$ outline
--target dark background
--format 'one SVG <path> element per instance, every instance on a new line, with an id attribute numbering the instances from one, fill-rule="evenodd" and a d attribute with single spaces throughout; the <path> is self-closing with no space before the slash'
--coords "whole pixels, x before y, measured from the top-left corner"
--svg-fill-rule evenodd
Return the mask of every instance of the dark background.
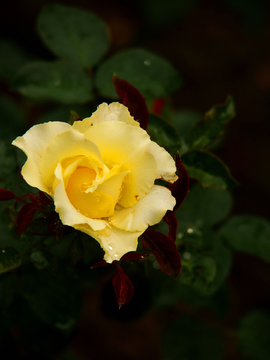
<path id="1" fill-rule="evenodd" d="M 270 142 L 270 6 L 267 1 L 232 1 L 228 0 L 212 1 L 205 0 L 197 1 L 160 1 L 158 6 L 155 1 L 126 1 L 114 0 L 84 1 L 61 1 L 67 5 L 75 5 L 93 11 L 107 22 L 111 35 L 111 53 L 133 46 L 144 47 L 168 59 L 182 75 L 184 85 L 173 97 L 174 108 L 182 110 L 195 110 L 203 113 L 215 104 L 224 102 L 228 94 L 232 94 L 236 104 L 236 116 L 227 127 L 225 138 L 217 153 L 229 167 L 233 176 L 242 184 L 233 191 L 235 202 L 233 213 L 245 213 L 269 217 L 270 191 L 270 169 L 269 164 Z M 132 322 L 116 322 L 103 316 L 99 310 L 98 295 L 89 293 L 78 333 L 71 344 L 71 349 L 86 359 L 102 359 L 108 357 L 122 359 L 157 359 L 159 354 L 158 341 L 158 334 L 170 312 L 150 313 Z M 270 293 L 270 266 L 251 256 L 242 254 L 236 254 L 229 282 L 232 292 L 230 311 L 226 318 L 218 321 L 218 326 L 222 329 L 227 345 L 227 359 L 242 359 L 237 351 L 234 341 L 230 336 L 230 329 L 236 326 L 241 316 L 254 307 L 269 307 Z M 50 59 L 51 55 L 43 46 L 35 30 L 37 16 L 42 6 L 53 1 L 31 0 L 13 1 L 1 3 L 0 24 L 0 37 L 14 39 L 35 56 Z M 202 313 L 197 315 L 211 322 L 216 322 L 211 314 Z M 10 90 L 1 83 L 0 94 Z M 179 308 L 188 312 L 193 311 L 179 304 Z"/>

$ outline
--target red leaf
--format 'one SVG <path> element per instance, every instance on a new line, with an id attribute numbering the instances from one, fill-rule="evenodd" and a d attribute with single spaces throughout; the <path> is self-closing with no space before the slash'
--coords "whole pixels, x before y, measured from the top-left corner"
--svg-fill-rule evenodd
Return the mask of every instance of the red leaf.
<path id="1" fill-rule="evenodd" d="M 3 189 L 0 188 L 0 201 L 4 201 L 9 200 L 16 199 L 17 197 L 13 192 Z"/>
<path id="2" fill-rule="evenodd" d="M 128 107 L 130 113 L 134 118 L 136 120 L 140 123 L 141 128 L 146 129 L 148 125 L 149 115 L 147 106 L 145 101 L 143 97 L 139 91 L 125 80 L 121 79 L 115 74 L 113 76 L 113 83 L 115 90 L 119 97 L 120 102 L 124 105 Z"/>
<path id="3" fill-rule="evenodd" d="M 187 172 L 187 171 L 182 163 L 179 153 L 177 153 L 174 158 L 175 160 L 176 166 L 178 173 L 178 180 L 175 182 L 169 185 L 169 189 L 170 189 L 172 194 L 176 199 L 176 204 L 173 210 L 174 213 L 180 206 L 184 200 L 188 192 L 189 188 L 189 176 Z"/>
<path id="4" fill-rule="evenodd" d="M 169 230 L 168 237 L 175 242 L 176 240 L 177 230 L 177 226 L 178 224 L 177 219 L 175 215 L 172 211 L 168 210 L 165 216 L 164 217 L 165 222 L 169 225 Z"/>
<path id="5" fill-rule="evenodd" d="M 142 244 L 143 248 L 151 251 L 155 256 L 159 264 L 161 269 L 164 273 L 169 275 L 175 278 L 179 275 L 181 267 L 181 262 L 180 255 L 177 250 L 176 245 L 170 238 L 163 234 L 152 230 L 147 230 L 142 236 Z"/>
<path id="6" fill-rule="evenodd" d="M 140 253 L 134 252 L 131 252 L 124 254 L 121 258 L 120 260 L 128 261 L 135 260 L 139 260 L 149 256 L 149 254 L 147 253 Z"/>
<path id="7" fill-rule="evenodd" d="M 50 198 L 43 192 L 41 191 L 40 190 L 38 196 L 39 202 L 43 205 L 49 205 L 51 202 Z"/>
<path id="8" fill-rule="evenodd" d="M 16 225 L 17 232 L 19 237 L 20 237 L 22 233 L 25 229 L 31 222 L 38 208 L 38 204 L 36 203 L 28 203 L 24 205 L 23 205 L 18 214 Z"/>
<path id="9" fill-rule="evenodd" d="M 32 202 L 33 202 L 37 203 L 38 199 L 38 195 L 34 195 L 30 193 L 27 193 L 23 195 L 25 196 Z"/>
<path id="10" fill-rule="evenodd" d="M 59 241 L 64 234 L 66 227 L 61 221 L 58 214 L 59 213 L 53 212 L 50 218 L 49 223 L 49 230 L 54 237 L 56 241 Z"/>
<path id="11" fill-rule="evenodd" d="M 117 264 L 117 273 L 113 276 L 112 281 L 112 285 L 113 283 L 115 293 L 119 308 L 120 309 L 122 305 L 127 304 L 130 300 L 132 297 L 134 293 L 134 289 L 133 285 L 118 263 Z"/>
<path id="12" fill-rule="evenodd" d="M 157 115 L 161 115 L 165 104 L 165 99 L 163 98 L 157 98 L 159 99 L 155 99 L 152 105 L 152 112 Z"/>
<path id="13" fill-rule="evenodd" d="M 106 266 L 109 265 L 103 258 L 102 260 L 98 261 L 98 262 L 91 266 L 91 269 L 93 269 Z"/>

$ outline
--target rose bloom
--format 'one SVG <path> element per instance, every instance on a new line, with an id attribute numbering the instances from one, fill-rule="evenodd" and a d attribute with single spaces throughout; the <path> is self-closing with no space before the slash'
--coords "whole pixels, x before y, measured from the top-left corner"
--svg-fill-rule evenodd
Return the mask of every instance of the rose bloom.
<path id="1" fill-rule="evenodd" d="M 163 186 L 155 185 L 155 179 L 162 179 L 171 183 L 177 180 L 175 162 L 168 152 L 151 140 L 147 132 L 140 127 L 138 122 L 134 120 L 126 107 L 116 102 L 109 105 L 105 103 L 101 104 L 92 116 L 81 121 L 75 121 L 73 126 L 62 122 L 50 122 L 33 126 L 22 137 L 18 137 L 11 143 L 24 151 L 28 158 L 22 169 L 22 175 L 27 183 L 50 195 L 54 199 L 55 210 L 59 215 L 62 223 L 88 234 L 97 240 L 105 252 L 104 259 L 109 263 L 115 260 L 119 260 L 125 253 L 136 250 L 139 236 L 151 225 L 159 223 L 168 210 L 172 210 L 176 202 L 169 189 Z"/>

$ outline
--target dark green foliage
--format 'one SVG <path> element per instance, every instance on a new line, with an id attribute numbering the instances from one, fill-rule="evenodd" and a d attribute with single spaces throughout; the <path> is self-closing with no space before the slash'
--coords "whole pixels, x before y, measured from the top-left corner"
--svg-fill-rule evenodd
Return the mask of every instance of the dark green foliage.
<path id="1" fill-rule="evenodd" d="M 239 348 L 242 353 L 246 359 L 255 360 L 268 360 L 270 356 L 270 345 L 269 341 L 270 333 L 270 315 L 269 311 L 263 310 L 255 310 L 244 317 L 241 321 L 238 331 L 237 335 Z"/>
<path id="2" fill-rule="evenodd" d="M 237 182 L 233 179 L 226 165 L 216 156 L 208 152 L 204 151 L 195 150 L 185 153 L 182 157 L 182 161 L 188 172 L 190 177 L 195 179 L 199 181 L 202 186 L 206 188 L 211 188 L 220 190 L 224 190 L 232 188 L 237 186 Z"/>
<path id="3" fill-rule="evenodd" d="M 101 59 L 108 49 L 109 43 L 108 32 L 103 21 L 94 14 L 75 7 L 71 7 L 60 4 L 50 4 L 43 8 L 39 16 L 37 23 L 38 32 L 47 47 L 57 56 L 63 59 L 69 60 L 82 67 L 87 68 L 96 64 Z"/>
<path id="4" fill-rule="evenodd" d="M 26 64 L 16 75 L 13 81 L 13 89 L 33 99 L 52 100 L 64 103 L 83 103 L 92 99 L 92 83 L 90 79 L 86 74 L 83 69 L 74 64 L 62 61 L 51 62 L 40 61 Z"/>
<path id="5" fill-rule="evenodd" d="M 209 360 L 207 359 L 219 360 L 223 360 L 223 347 L 218 333 L 215 328 L 213 328 L 205 323 L 189 317 L 182 315 L 167 325 L 163 331 L 162 342 L 162 360 Z"/>
<path id="6" fill-rule="evenodd" d="M 10 271 L 18 267 L 22 264 L 23 260 L 23 256 L 17 250 L 10 246 L 0 247 L 0 274 Z"/>
<path id="7" fill-rule="evenodd" d="M 112 76 L 115 74 L 121 78 L 126 80 L 139 90 L 145 98 L 154 98 L 163 97 L 171 94 L 181 86 L 181 79 L 176 70 L 164 59 L 144 49 L 135 48 L 135 49 L 126 50 L 111 57 L 101 64 L 97 70 L 96 77 L 96 85 L 101 95 L 114 99 L 117 98 L 112 82 Z"/>
<path id="8" fill-rule="evenodd" d="M 270 224 L 269 220 L 262 218 L 250 215 L 239 215 L 231 218 L 220 228 L 219 233 L 222 238 L 229 244 L 232 249 L 242 252 L 251 254 L 269 262 L 270 260 Z"/>
<path id="9" fill-rule="evenodd" d="M 180 152 L 182 144 L 181 142 L 181 138 L 176 129 L 173 125 L 164 119 L 160 117 L 153 114 L 150 114 L 149 118 L 149 122 L 147 130 L 151 138 L 151 140 L 157 143 L 161 146 L 165 148 L 173 157 L 177 151 Z"/>
<path id="10" fill-rule="evenodd" d="M 70 333 L 76 324 L 81 311 L 82 301 L 82 294 L 79 281 L 73 272 L 68 272 L 64 270 L 60 270 L 55 274 L 45 271 L 40 271 L 30 268 L 24 272 L 22 280 L 23 291 L 23 295 L 26 300 L 28 305 L 39 319 L 58 330 L 64 333 Z"/>
<path id="11" fill-rule="evenodd" d="M 185 142 L 189 149 L 191 150 L 204 148 L 208 146 L 219 137 L 223 134 L 224 126 L 235 114 L 234 106 L 234 102 L 232 98 L 228 97 L 227 102 L 223 105 L 216 106 L 210 109 L 205 115 L 203 119 L 195 122 L 189 130 L 185 138 Z"/>

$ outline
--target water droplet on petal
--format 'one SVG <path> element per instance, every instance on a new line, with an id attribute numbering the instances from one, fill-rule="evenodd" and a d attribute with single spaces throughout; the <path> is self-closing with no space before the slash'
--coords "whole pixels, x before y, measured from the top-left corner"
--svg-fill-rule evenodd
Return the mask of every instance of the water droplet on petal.
<path id="1" fill-rule="evenodd" d="M 115 246 L 113 243 L 109 243 L 108 246 L 109 250 L 113 250 Z"/>
<path id="2" fill-rule="evenodd" d="M 114 255 L 115 258 L 118 258 L 119 257 L 119 253 L 116 252 Z"/>

